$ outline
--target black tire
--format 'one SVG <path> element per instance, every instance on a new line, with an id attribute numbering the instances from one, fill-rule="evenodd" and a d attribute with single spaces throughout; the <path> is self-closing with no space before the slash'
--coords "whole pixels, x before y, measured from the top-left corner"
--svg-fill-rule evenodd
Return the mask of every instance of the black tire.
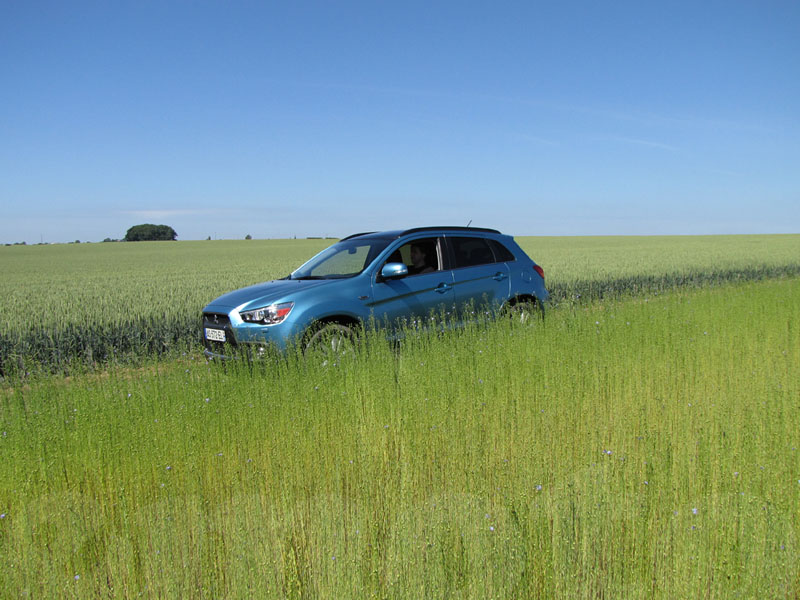
<path id="1" fill-rule="evenodd" d="M 512 324 L 519 326 L 530 326 L 544 321 L 544 310 L 541 303 L 531 300 L 518 300 L 515 304 L 507 306 L 504 311 L 505 315 L 511 320 Z"/>
<path id="2" fill-rule="evenodd" d="M 337 323 L 332 322 L 320 325 L 309 334 L 303 348 L 304 355 L 319 357 L 323 364 L 336 361 L 355 352 L 355 333 L 350 327 Z"/>

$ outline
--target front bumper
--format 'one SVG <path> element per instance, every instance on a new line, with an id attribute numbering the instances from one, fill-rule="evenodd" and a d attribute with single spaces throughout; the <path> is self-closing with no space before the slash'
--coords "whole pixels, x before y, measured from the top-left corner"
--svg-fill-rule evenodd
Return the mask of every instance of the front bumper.
<path id="1" fill-rule="evenodd" d="M 235 331 L 228 315 L 220 312 L 204 312 L 202 322 L 202 341 L 206 358 L 213 360 L 231 360 L 245 357 L 249 359 L 261 359 L 272 353 L 286 350 L 286 345 L 279 336 L 271 339 L 266 336 L 263 328 L 255 326 L 248 326 L 243 329 L 238 327 Z M 207 329 L 216 330 L 224 332 L 224 342 L 208 338 Z M 244 336 L 244 340 L 237 340 L 237 333 L 240 338 Z"/>
<path id="2" fill-rule="evenodd" d="M 202 341 L 205 349 L 204 353 L 207 357 L 214 358 L 231 358 L 237 345 L 236 339 L 233 332 L 228 315 L 223 313 L 210 313 L 203 313 L 202 332 Z M 208 339 L 207 332 L 208 329 L 223 331 L 225 336 L 225 342 Z"/>

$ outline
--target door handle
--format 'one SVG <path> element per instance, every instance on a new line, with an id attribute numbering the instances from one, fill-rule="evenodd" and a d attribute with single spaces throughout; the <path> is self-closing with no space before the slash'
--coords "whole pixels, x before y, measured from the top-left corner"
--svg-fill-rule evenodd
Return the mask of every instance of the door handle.
<path id="1" fill-rule="evenodd" d="M 507 275 L 505 273 L 499 272 L 493 276 L 493 279 L 496 281 L 501 281 L 506 278 Z"/>
<path id="2" fill-rule="evenodd" d="M 446 292 L 448 291 L 453 287 L 449 284 L 445 283 L 441 283 L 433 290 L 441 294 Z"/>

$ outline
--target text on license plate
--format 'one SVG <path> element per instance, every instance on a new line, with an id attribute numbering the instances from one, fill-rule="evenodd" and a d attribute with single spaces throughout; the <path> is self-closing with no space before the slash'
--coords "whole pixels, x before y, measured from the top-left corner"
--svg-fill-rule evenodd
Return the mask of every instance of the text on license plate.
<path id="1" fill-rule="evenodd" d="M 226 341 L 226 333 L 224 330 L 209 328 L 205 328 L 206 339 L 211 341 L 224 342 Z"/>

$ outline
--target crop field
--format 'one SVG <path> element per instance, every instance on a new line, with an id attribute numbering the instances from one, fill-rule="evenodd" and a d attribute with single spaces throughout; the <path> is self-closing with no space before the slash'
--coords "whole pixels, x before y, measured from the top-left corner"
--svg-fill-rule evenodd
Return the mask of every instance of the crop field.
<path id="1" fill-rule="evenodd" d="M 0 248 L 0 264 L 3 274 L 0 286 L 0 376 L 40 369 L 70 372 L 95 363 L 136 362 L 153 355 L 178 354 L 196 349 L 200 333 L 199 314 L 204 304 L 222 293 L 247 285 L 284 276 L 334 240 L 243 240 L 231 241 L 110 243 Z M 800 235 L 745 236 L 517 238 L 521 246 L 544 268 L 554 303 L 646 292 L 653 293 L 681 287 L 800 274 Z"/>
<path id="2" fill-rule="evenodd" d="M 205 302 L 223 291 L 287 273 L 329 240 L 77 245 L 0 249 L 4 273 L 1 335 L 30 374 L 7 376 L 0 390 L 0 597 L 131 598 L 797 598 L 800 587 L 800 236 L 728 236 L 703 238 L 521 238 L 520 243 L 543 268 L 556 299 L 544 322 L 529 327 L 503 321 L 482 323 L 439 335 L 409 335 L 399 347 L 370 332 L 351 357 L 325 367 L 292 354 L 252 364 L 208 365 L 198 352 L 197 315 Z M 34 327 L 54 339 L 69 331 L 83 348 L 35 371 L 37 355 L 19 349 Z M 126 356 L 86 356 L 86 348 L 116 348 L 82 341 L 84 335 L 112 336 L 134 323 L 143 327 L 126 333 L 158 341 L 115 349 Z M 157 321 L 182 323 L 186 330 L 170 339 L 149 328 Z"/>

